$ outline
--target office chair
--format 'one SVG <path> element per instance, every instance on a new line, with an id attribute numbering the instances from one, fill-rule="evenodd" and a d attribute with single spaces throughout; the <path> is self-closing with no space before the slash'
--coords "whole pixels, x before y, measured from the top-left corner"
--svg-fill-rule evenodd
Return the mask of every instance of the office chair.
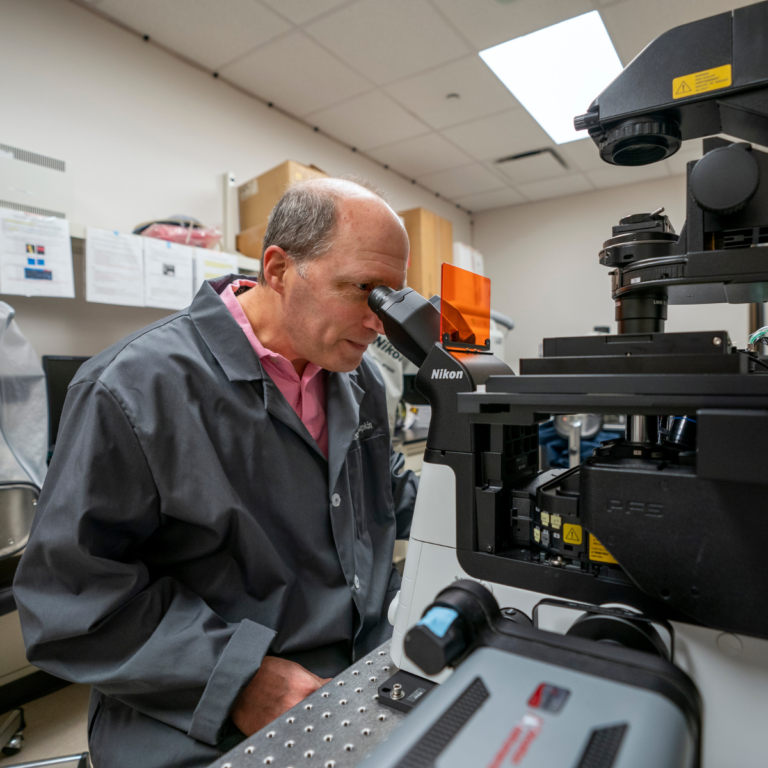
<path id="1" fill-rule="evenodd" d="M 28 539 L 40 490 L 35 484 L 26 482 L 0 482 L 0 616 L 17 610 L 12 589 L 13 576 Z M 49 462 L 54 449 L 67 388 L 81 364 L 90 358 L 83 357 L 43 356 L 42 363 L 46 378 L 49 425 Z M 12 710 L 0 719 L 0 752 L 7 757 L 17 754 L 23 748 L 24 714 L 22 707 Z M 44 766 L 66 766 L 70 768 L 91 768 L 89 753 L 85 752 L 81 754 L 14 764 L 11 768 L 36 768 Z"/>

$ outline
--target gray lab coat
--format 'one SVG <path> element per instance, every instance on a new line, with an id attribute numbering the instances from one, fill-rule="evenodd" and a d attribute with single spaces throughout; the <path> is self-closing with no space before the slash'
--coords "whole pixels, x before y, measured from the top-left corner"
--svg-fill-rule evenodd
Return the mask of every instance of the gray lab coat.
<path id="1" fill-rule="evenodd" d="M 41 495 L 30 541 L 13 585 L 30 662 L 55 675 L 94 686 L 88 732 L 96 768 L 206 766 L 243 737 L 228 718 L 233 701 L 257 671 L 265 653 L 294 660 L 322 677 L 332 677 L 391 635 L 385 613 L 401 582 L 391 563 L 394 541 L 409 534 L 417 481 L 390 446 L 384 388 L 373 363 L 366 359 L 353 374 L 327 373 L 328 461 L 262 366 L 242 331 L 217 294 L 234 278 L 204 284 L 190 307 L 126 338 L 84 364 L 69 389 L 55 453 Z"/>

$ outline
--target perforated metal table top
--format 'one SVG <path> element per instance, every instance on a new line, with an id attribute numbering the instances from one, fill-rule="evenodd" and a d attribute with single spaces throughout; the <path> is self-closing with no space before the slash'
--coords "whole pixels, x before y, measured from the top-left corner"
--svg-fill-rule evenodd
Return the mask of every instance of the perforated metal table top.
<path id="1" fill-rule="evenodd" d="M 255 768 L 267 765 L 273 768 L 351 768 L 358 765 L 369 752 L 386 738 L 406 715 L 378 703 L 378 686 L 398 670 L 391 661 L 388 641 L 369 654 L 270 724 L 245 740 L 209 768 Z"/>

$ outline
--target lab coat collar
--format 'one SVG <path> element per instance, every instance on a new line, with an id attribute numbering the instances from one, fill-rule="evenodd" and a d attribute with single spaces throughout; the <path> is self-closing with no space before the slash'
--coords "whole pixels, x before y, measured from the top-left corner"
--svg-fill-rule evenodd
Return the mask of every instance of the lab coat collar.
<path id="1" fill-rule="evenodd" d="M 264 381 L 264 403 L 266 410 L 295 432 L 325 460 L 325 457 L 303 423 L 272 381 L 264 372 L 259 359 L 245 335 L 219 296 L 234 280 L 249 278 L 241 275 L 230 275 L 203 283 L 190 307 L 190 316 L 203 339 L 231 381 Z M 346 459 L 346 455 L 359 424 L 359 413 L 364 391 L 356 382 L 356 374 L 329 372 L 327 382 L 327 415 L 329 442 L 329 487 L 334 488 Z"/>
<path id="2" fill-rule="evenodd" d="M 257 381 L 265 378 L 260 361 L 247 338 L 219 296 L 222 291 L 236 279 L 249 279 L 245 276 L 237 275 L 229 275 L 218 279 L 204 282 L 194 299 L 189 310 L 190 316 L 201 336 L 231 381 Z"/>
<path id="3" fill-rule="evenodd" d="M 221 299 L 220 294 L 236 279 L 249 279 L 236 274 L 203 283 L 190 308 L 190 315 L 197 329 L 226 374 L 231 381 L 263 381 L 265 409 L 291 429 L 325 460 L 325 457 L 306 427 L 269 376 L 264 373 L 258 356 L 240 327 Z"/>
<path id="4" fill-rule="evenodd" d="M 366 392 L 358 385 L 356 371 L 350 374 L 330 372 L 327 381 L 327 415 L 329 442 L 329 488 L 334 489 L 347 456 L 349 449 L 359 425 L 360 405 Z"/>

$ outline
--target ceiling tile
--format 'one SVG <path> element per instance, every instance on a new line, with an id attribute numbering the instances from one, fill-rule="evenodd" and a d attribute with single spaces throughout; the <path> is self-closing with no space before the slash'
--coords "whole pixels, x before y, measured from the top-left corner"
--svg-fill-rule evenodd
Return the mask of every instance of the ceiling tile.
<path id="1" fill-rule="evenodd" d="M 508 0 L 434 0 L 435 4 L 464 36 L 480 50 L 535 31 L 587 12 L 594 9 L 591 0 L 516 0 L 512 3 Z"/>
<path id="2" fill-rule="evenodd" d="M 157 42 L 211 69 L 216 69 L 257 46 L 290 29 L 291 25 L 268 8 L 255 0 L 150 0 L 104 0 L 98 5 L 99 9 L 141 33 L 148 35 Z"/>
<path id="3" fill-rule="evenodd" d="M 518 107 L 519 103 L 510 92 L 475 53 L 430 71 L 388 86 L 386 90 L 395 99 L 434 128 L 442 128 Z M 447 98 L 448 94 L 458 94 L 460 98 Z"/>
<path id="4" fill-rule="evenodd" d="M 307 32 L 362 74 L 378 84 L 383 84 L 410 76 L 427 68 L 439 65 L 468 53 L 470 49 L 438 12 L 424 0 L 361 0 L 304 27 Z"/>
<path id="5" fill-rule="evenodd" d="M 673 3 L 666 0 L 625 0 L 600 10 L 601 15 L 623 64 L 627 64 L 647 45 L 664 32 L 686 23 L 752 4 L 755 0 L 677 0 Z"/>
<path id="6" fill-rule="evenodd" d="M 491 173 L 479 163 L 476 163 L 424 176 L 418 179 L 427 188 L 451 199 L 461 196 L 466 196 L 476 193 L 504 188 L 504 183 Z"/>
<path id="7" fill-rule="evenodd" d="M 561 178 L 556 178 L 532 182 L 520 185 L 516 189 L 529 200 L 534 201 L 591 191 L 594 189 L 584 174 L 577 173 Z"/>
<path id="8" fill-rule="evenodd" d="M 675 175 L 685 174 L 687 171 L 687 163 L 701 158 L 703 153 L 700 142 L 696 147 L 697 142 L 691 142 L 691 146 L 684 145 L 681 150 L 664 162 L 669 170 L 670 174 Z"/>
<path id="9" fill-rule="evenodd" d="M 551 153 L 545 152 L 539 154 L 524 157 L 502 163 L 497 163 L 496 167 L 515 187 L 525 183 L 558 176 L 566 176 L 569 172 Z"/>
<path id="10" fill-rule="evenodd" d="M 302 24 L 349 1 L 347 0 L 261 0 L 266 4 L 295 24 Z"/>
<path id="11" fill-rule="evenodd" d="M 371 84 L 333 56 L 302 32 L 298 30 L 268 43 L 239 59 L 235 63 L 221 69 L 220 74 L 248 91 L 261 97 L 298 116 L 306 115 L 371 89 Z"/>
<path id="12" fill-rule="evenodd" d="M 374 150 L 369 153 L 372 157 L 411 177 L 415 177 L 470 163 L 472 159 L 436 132 Z"/>
<path id="13" fill-rule="evenodd" d="M 600 170 L 608 166 L 601 158 L 597 147 L 590 137 L 582 139 L 557 146 L 556 150 L 566 162 L 573 170 L 589 171 L 594 170 Z"/>
<path id="14" fill-rule="evenodd" d="M 373 91 L 366 94 L 309 115 L 305 119 L 333 136 L 363 150 L 390 144 L 428 132 L 428 128 L 381 91 Z"/>
<path id="15" fill-rule="evenodd" d="M 520 193 L 513 189 L 501 189 L 495 191 L 482 193 L 454 198 L 455 202 L 460 204 L 465 208 L 475 213 L 481 211 L 510 206 L 526 202 L 526 199 Z"/>
<path id="16" fill-rule="evenodd" d="M 669 170 L 663 161 L 655 164 L 635 167 L 624 167 L 607 165 L 604 169 L 590 172 L 586 174 L 595 187 L 602 189 L 634 183 L 638 183 L 653 179 L 661 178 L 669 175 Z"/>
<path id="17" fill-rule="evenodd" d="M 552 141 L 526 110 L 520 108 L 443 130 L 443 135 L 474 157 L 481 160 L 495 159 L 552 146 Z"/>

